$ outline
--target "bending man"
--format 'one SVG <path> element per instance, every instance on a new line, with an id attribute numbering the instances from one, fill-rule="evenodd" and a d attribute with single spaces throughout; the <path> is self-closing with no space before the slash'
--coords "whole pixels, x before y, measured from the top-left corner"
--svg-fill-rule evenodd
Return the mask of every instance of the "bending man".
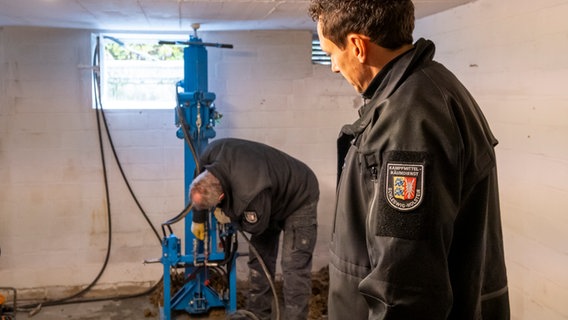
<path id="1" fill-rule="evenodd" d="M 270 276 L 274 279 L 280 234 L 283 230 L 282 260 L 284 309 L 282 320 L 307 320 L 309 299 L 311 295 L 311 276 L 312 256 L 317 236 L 317 203 L 319 199 L 319 191 L 318 182 L 315 175 L 309 167 L 300 161 L 272 147 L 256 142 L 231 138 L 215 140 L 209 144 L 200 157 L 200 163 L 203 170 L 193 181 L 190 188 L 190 195 L 194 208 L 192 231 L 198 239 L 203 239 L 203 223 L 207 217 L 200 210 L 208 210 L 217 207 L 240 229 L 251 234 L 251 243 L 259 253 L 270 272 Z M 262 320 L 270 319 L 273 298 L 269 283 L 257 257 L 251 252 L 249 256 L 249 292 L 247 309 Z"/>

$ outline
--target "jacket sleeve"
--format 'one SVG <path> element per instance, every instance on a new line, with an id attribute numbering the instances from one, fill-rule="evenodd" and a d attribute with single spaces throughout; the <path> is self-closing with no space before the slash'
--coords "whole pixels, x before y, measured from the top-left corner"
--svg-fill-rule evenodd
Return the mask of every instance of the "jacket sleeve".
<path id="1" fill-rule="evenodd" d="M 209 210 L 193 210 L 193 212 L 192 221 L 198 223 L 204 223 L 206 220 L 207 222 Z"/>
<path id="2" fill-rule="evenodd" d="M 448 239 L 451 232 L 450 224 L 444 224 L 444 214 L 452 210 L 444 199 L 438 199 L 434 196 L 432 176 L 436 174 L 429 154 L 424 152 L 395 151 L 382 154 L 383 164 L 376 163 L 378 172 L 373 177 L 373 169 L 369 169 L 368 180 L 371 200 L 368 208 L 367 233 L 368 252 L 372 269 L 369 275 L 360 282 L 359 289 L 369 304 L 369 319 L 445 319 L 449 313 L 452 303 L 446 255 L 449 247 Z M 372 167 L 372 155 L 363 155 L 362 160 L 368 168 Z"/>

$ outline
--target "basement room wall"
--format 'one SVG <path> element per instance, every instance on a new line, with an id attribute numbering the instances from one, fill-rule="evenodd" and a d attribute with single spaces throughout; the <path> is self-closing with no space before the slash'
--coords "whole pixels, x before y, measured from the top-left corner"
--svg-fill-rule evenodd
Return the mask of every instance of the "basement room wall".
<path id="1" fill-rule="evenodd" d="M 568 92 L 565 87 L 568 76 L 568 0 L 523 1 L 513 0 L 497 1 L 479 0 L 452 10 L 419 20 L 416 26 L 416 35 L 432 39 L 437 45 L 436 59 L 451 69 L 466 85 L 480 104 L 498 140 L 497 153 L 501 195 L 501 201 L 512 313 L 512 319 L 542 319 L 551 320 L 568 319 L 568 210 L 562 203 L 568 196 Z"/>
<path id="2" fill-rule="evenodd" d="M 112 236 L 109 240 L 109 226 L 96 112 L 92 108 L 91 31 L 25 27 L 5 27 L 0 30 L 0 203 L 0 285 L 18 288 L 18 297 L 56 298 L 76 292 L 79 287 L 89 284 L 103 268 L 109 241 L 111 245 L 107 266 L 95 288 L 103 290 L 154 284 L 162 275 L 162 264 L 142 264 L 145 259 L 161 257 L 161 245 L 131 196 L 121 176 L 104 132 L 103 141 L 109 189 Z M 318 176 L 320 189 L 318 245 L 315 252 L 314 271 L 327 264 L 327 249 L 335 194 L 336 172 L 336 138 L 342 125 L 356 119 L 360 98 L 340 75 L 331 73 L 329 67 L 311 65 L 311 33 L 307 31 L 244 31 L 240 32 L 200 32 L 200 37 L 207 42 L 232 43 L 234 50 L 209 48 L 209 90 L 217 95 L 216 104 L 223 117 L 216 127 L 217 137 L 237 137 L 263 142 L 287 152 L 308 164 Z M 160 224 L 178 214 L 184 207 L 183 166 L 183 141 L 177 138 L 173 109 L 165 110 L 106 110 L 105 114 L 118 157 L 130 184 L 145 213 L 161 235 Z M 174 226 L 175 233 L 183 239 L 183 223 Z M 246 262 L 246 256 L 238 259 L 240 265 Z"/>

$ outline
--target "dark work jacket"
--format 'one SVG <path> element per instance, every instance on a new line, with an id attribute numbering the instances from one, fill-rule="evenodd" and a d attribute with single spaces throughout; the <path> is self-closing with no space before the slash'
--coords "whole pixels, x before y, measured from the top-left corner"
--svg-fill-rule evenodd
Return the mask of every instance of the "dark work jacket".
<path id="1" fill-rule="evenodd" d="M 203 170 L 207 170 L 220 180 L 225 196 L 219 206 L 232 221 L 243 230 L 256 235 L 261 234 L 272 224 L 279 225 L 291 214 L 298 209 L 319 199 L 319 188 L 317 178 L 313 172 L 307 165 L 285 153 L 270 146 L 257 142 L 232 138 L 214 140 L 209 144 L 200 156 L 200 163 Z"/>
<path id="2" fill-rule="evenodd" d="M 393 319 L 413 320 L 424 319 L 509 319 L 509 305 L 500 213 L 494 147 L 497 143 L 481 111 L 473 98 L 453 74 L 433 59 L 435 48 L 432 42 L 420 38 L 413 49 L 394 60 L 379 73 L 364 93 L 365 105 L 359 109 L 360 117 L 354 124 L 344 126 L 338 140 L 340 173 L 330 255 L 329 320 Z"/>

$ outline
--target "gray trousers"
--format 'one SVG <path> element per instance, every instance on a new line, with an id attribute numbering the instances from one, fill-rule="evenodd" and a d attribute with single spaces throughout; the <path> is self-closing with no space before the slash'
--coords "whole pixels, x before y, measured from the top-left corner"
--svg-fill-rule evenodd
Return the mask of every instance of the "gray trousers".
<path id="1" fill-rule="evenodd" d="M 251 243 L 256 249 L 264 261 L 274 282 L 275 267 L 278 254 L 280 234 L 283 230 L 282 257 L 281 262 L 283 281 L 282 293 L 284 302 L 280 307 L 281 320 L 307 320 L 309 308 L 309 300 L 311 296 L 311 280 L 312 256 L 317 237 L 317 200 L 292 213 L 280 227 L 273 227 L 260 235 L 251 237 Z M 265 274 L 256 256 L 250 251 L 249 256 L 249 292 L 247 309 L 252 312 L 261 320 L 271 320 L 273 300 L 273 294 Z"/>

